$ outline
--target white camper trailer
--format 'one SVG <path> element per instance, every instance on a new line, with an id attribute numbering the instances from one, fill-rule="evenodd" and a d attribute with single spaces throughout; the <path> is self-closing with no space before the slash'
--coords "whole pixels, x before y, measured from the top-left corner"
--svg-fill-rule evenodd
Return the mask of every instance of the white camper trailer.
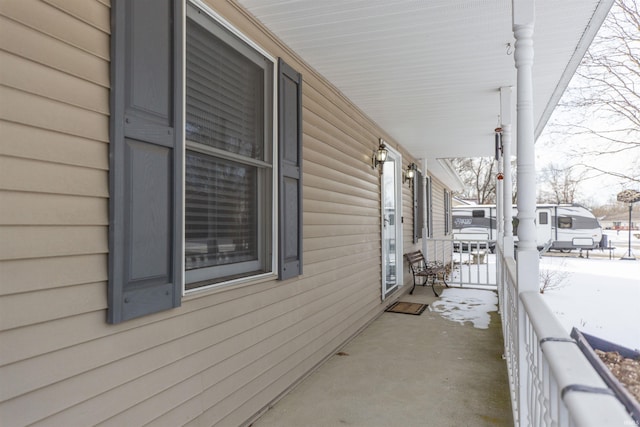
<path id="1" fill-rule="evenodd" d="M 493 252 L 495 248 L 495 241 L 497 237 L 497 214 L 495 205 L 468 205 L 462 206 L 452 207 L 452 225 L 453 239 L 462 241 L 454 244 L 454 248 L 459 249 L 466 250 L 469 245 L 475 248 L 486 248 L 486 246 Z M 489 240 L 487 245 L 474 242 L 477 240 Z"/>
<path id="2" fill-rule="evenodd" d="M 562 204 L 558 205 L 542 204 L 536 206 L 536 217 L 537 243 L 538 249 L 547 249 L 565 251 L 576 249 L 593 249 L 599 246 L 602 238 L 602 232 L 601 227 L 594 215 L 587 209 L 578 205 Z M 454 239 L 463 240 L 471 239 L 475 236 L 492 240 L 497 239 L 496 205 L 467 205 L 453 207 L 453 233 Z M 517 236 L 517 211 L 514 205 L 513 214 L 514 236 Z M 495 245 L 489 244 L 490 248 Z"/>

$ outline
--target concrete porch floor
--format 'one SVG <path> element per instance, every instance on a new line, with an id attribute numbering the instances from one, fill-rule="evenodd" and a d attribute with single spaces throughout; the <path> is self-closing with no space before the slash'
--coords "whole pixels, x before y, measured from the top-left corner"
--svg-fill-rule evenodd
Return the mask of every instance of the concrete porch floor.
<path id="1" fill-rule="evenodd" d="M 253 427 L 266 427 L 313 426 L 324 427 L 348 425 L 373 427 L 418 426 L 513 426 L 506 363 L 502 358 L 503 346 L 500 318 L 497 312 L 491 312 L 491 319 L 488 329 L 478 329 L 468 322 L 463 325 L 443 318 L 441 314 L 427 310 L 419 316 L 385 312 L 311 375 L 302 382 L 254 423 Z M 405 294 L 399 300 L 432 304 L 436 299 L 429 287 L 417 287 L 413 295 Z"/>

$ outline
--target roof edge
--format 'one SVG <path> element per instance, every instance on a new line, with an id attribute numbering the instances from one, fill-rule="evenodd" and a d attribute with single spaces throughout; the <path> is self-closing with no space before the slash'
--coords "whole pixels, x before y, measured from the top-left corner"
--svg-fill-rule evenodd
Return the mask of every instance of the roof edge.
<path id="1" fill-rule="evenodd" d="M 443 158 L 437 158 L 435 162 L 429 163 L 430 167 L 427 170 L 454 191 L 462 191 L 464 188 L 464 184 L 453 167 L 449 159 Z"/>
<path id="2" fill-rule="evenodd" d="M 575 73 L 583 58 L 607 16 L 615 0 L 601 0 L 598 4 L 577 46 L 547 104 L 536 126 L 534 140 L 537 140 L 542 132 Z"/>

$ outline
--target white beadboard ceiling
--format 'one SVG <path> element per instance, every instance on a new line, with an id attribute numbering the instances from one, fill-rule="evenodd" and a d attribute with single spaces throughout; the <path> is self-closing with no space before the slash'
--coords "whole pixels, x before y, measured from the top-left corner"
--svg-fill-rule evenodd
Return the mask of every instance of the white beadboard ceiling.
<path id="1" fill-rule="evenodd" d="M 427 159 L 430 170 L 439 169 L 439 158 L 488 156 L 493 154 L 493 130 L 499 124 L 499 87 L 513 86 L 515 111 L 516 72 L 513 53 L 507 54 L 507 44 L 514 44 L 511 21 L 512 0 L 237 0 L 250 12 L 380 126 L 415 156 Z M 534 36 L 534 117 L 538 135 L 610 7 L 612 0 L 537 0 Z"/>

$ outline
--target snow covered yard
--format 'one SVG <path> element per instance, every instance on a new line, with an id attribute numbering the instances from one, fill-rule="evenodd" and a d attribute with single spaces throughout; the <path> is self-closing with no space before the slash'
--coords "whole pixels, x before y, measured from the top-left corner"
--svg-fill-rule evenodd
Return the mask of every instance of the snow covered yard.
<path id="1" fill-rule="evenodd" d="M 541 281 L 548 280 L 550 285 L 545 290 L 543 298 L 569 333 L 573 327 L 592 335 L 632 349 L 640 349 L 640 237 L 640 231 L 632 231 L 631 246 L 637 260 L 621 260 L 628 250 L 628 231 L 605 230 L 609 243 L 615 248 L 609 260 L 609 251 L 592 250 L 588 256 L 580 257 L 579 250 L 568 253 L 551 252 L 543 256 L 540 261 Z M 490 312 L 497 310 L 494 291 L 475 290 L 469 295 L 470 289 L 444 289 L 439 300 L 430 305 L 429 310 L 443 314 L 448 319 L 462 323 L 471 321 L 477 328 L 486 328 Z M 495 270 L 491 268 L 495 263 L 495 255 L 487 254 L 486 264 L 474 264 L 469 253 L 453 253 L 457 262 L 449 280 L 452 285 L 474 286 L 469 283 L 495 283 Z"/>
<path id="2" fill-rule="evenodd" d="M 618 231 L 612 230 L 603 230 L 603 235 L 606 235 L 610 246 L 615 247 L 613 251 L 613 256 L 619 258 L 627 254 L 629 246 L 629 230 L 623 230 Z M 640 260 L 640 230 L 631 230 L 631 249 L 637 259 Z"/>
<path id="3" fill-rule="evenodd" d="M 637 261 L 591 257 L 590 259 L 578 258 L 576 253 L 565 254 L 569 256 L 543 256 L 540 263 L 540 270 L 543 276 L 546 272 L 564 272 L 551 277 L 552 282 L 556 278 L 559 283 L 544 292 L 543 298 L 569 332 L 574 326 L 587 333 L 632 349 L 640 349 L 640 253 L 636 252 Z"/>

